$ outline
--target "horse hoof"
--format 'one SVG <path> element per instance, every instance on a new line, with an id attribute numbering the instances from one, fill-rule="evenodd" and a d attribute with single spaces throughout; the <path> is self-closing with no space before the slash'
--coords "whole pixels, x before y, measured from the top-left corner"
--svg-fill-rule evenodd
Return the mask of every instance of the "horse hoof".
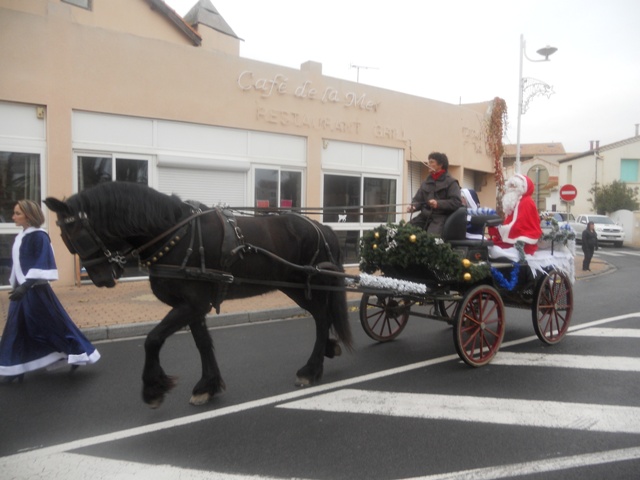
<path id="1" fill-rule="evenodd" d="M 310 380 L 308 378 L 304 378 L 298 377 L 296 379 L 295 386 L 300 388 L 309 387 L 311 384 Z"/>
<path id="2" fill-rule="evenodd" d="M 211 395 L 208 393 L 204 393 L 200 394 L 196 394 L 192 395 L 189 402 L 191 405 L 198 406 L 204 405 L 210 401 Z"/>
<path id="3" fill-rule="evenodd" d="M 158 408 L 162 405 L 164 399 L 160 398 L 148 402 L 148 404 L 149 408 L 153 409 L 157 409 Z"/>

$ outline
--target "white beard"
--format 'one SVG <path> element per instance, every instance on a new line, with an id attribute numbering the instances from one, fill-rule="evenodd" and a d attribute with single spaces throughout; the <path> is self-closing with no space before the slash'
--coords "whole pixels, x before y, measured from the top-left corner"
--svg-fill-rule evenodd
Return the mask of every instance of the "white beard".
<path id="1" fill-rule="evenodd" d="M 511 215 L 521 198 L 521 195 L 518 191 L 510 190 L 503 195 L 502 201 L 502 205 L 505 215 Z"/>

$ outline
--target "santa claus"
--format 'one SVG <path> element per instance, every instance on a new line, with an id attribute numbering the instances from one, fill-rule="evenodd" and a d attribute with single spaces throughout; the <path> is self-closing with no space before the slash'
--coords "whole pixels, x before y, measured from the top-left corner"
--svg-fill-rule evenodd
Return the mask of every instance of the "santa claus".
<path id="1" fill-rule="evenodd" d="M 505 193 L 502 200 L 503 210 L 506 216 L 502 225 L 498 227 L 491 227 L 490 232 L 494 245 L 503 249 L 515 248 L 516 242 L 524 242 L 524 254 L 533 255 L 538 247 L 538 241 L 542 234 L 538 210 L 532 197 L 534 190 L 534 184 L 530 178 L 521 174 L 516 174 L 505 183 Z"/>

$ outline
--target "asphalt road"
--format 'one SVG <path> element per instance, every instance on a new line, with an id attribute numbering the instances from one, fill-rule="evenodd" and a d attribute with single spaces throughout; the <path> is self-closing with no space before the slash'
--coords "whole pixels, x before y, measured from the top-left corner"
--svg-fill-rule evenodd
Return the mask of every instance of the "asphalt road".
<path id="1" fill-rule="evenodd" d="M 190 390 L 199 377 L 199 360 L 190 335 L 180 333 L 168 340 L 161 357 L 166 372 L 179 377 L 179 383 L 159 410 L 149 410 L 140 399 L 143 339 L 98 343 L 103 357 L 99 363 L 70 375 L 67 371 L 34 373 L 23 384 L 0 388 L 0 471 L 3 478 L 172 478 L 206 479 L 274 478 L 339 479 L 461 478 L 594 479 L 636 478 L 640 462 L 640 303 L 637 284 L 640 255 L 633 250 L 605 248 L 597 254 L 618 268 L 614 273 L 577 282 L 574 291 L 576 301 L 571 333 L 559 344 L 548 348 L 534 336 L 529 310 L 507 309 L 507 331 L 501 350 L 490 365 L 475 369 L 462 364 L 455 352 L 450 326 L 414 317 L 401 335 L 393 342 L 377 345 L 364 334 L 354 313 L 352 323 L 356 344 L 355 351 L 326 362 L 323 383 L 303 391 L 293 387 L 295 373 L 309 354 L 314 335 L 312 319 L 301 319 L 216 329 L 212 333 L 228 391 L 203 407 L 189 406 Z"/>

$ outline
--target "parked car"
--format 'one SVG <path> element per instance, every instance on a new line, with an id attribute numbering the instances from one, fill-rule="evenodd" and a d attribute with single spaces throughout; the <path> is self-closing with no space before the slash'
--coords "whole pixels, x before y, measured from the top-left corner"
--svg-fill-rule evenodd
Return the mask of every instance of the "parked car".
<path id="1" fill-rule="evenodd" d="M 569 223 L 575 222 L 575 218 L 572 213 L 562 212 L 545 211 L 540 213 L 540 217 L 543 223 L 541 226 L 544 228 L 544 224 L 548 221 L 544 219 L 552 218 L 557 222 L 560 227 Z"/>
<path id="2" fill-rule="evenodd" d="M 586 228 L 589 222 L 594 222 L 596 232 L 599 243 L 609 242 L 618 247 L 622 246 L 625 237 L 625 233 L 623 227 L 617 224 L 609 217 L 605 215 L 599 215 L 583 214 L 578 216 L 575 222 L 569 222 L 576 233 L 576 242 L 581 243 L 582 233 Z"/>

